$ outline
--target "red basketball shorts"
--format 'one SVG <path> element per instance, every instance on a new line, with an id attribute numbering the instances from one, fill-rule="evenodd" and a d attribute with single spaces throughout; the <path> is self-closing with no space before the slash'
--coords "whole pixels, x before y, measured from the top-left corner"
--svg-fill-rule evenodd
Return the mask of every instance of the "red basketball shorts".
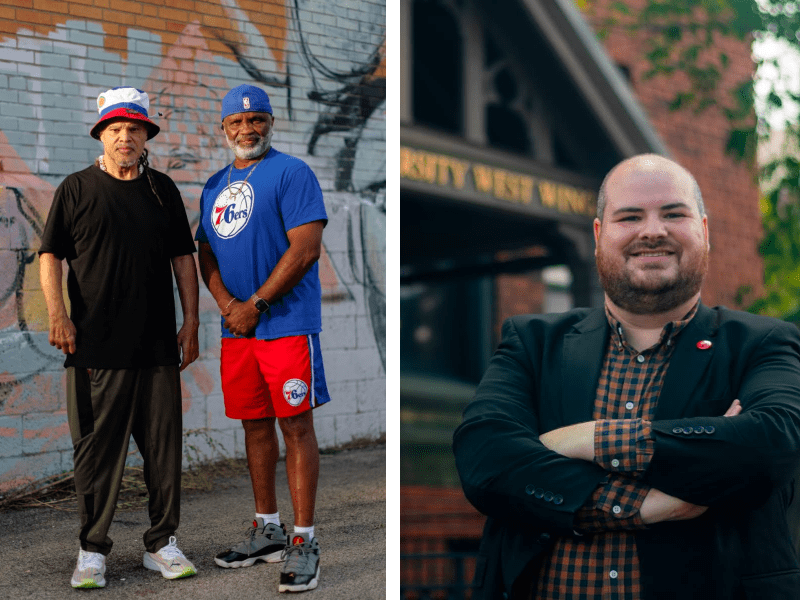
<path id="1" fill-rule="evenodd" d="M 222 338 L 221 359 L 221 379 L 226 414 L 229 418 L 250 420 L 271 417 L 283 418 L 297 415 L 325 403 L 330 400 L 325 379 L 318 334 L 285 337 L 273 340 L 260 340 L 252 338 Z"/>

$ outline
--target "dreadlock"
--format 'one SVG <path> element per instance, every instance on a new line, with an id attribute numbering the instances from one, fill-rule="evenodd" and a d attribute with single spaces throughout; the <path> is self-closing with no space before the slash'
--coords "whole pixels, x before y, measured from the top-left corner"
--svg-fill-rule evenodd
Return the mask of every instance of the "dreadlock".
<path id="1" fill-rule="evenodd" d="M 139 162 L 143 167 L 152 191 L 156 197 L 161 207 L 164 208 L 164 204 L 157 190 L 154 180 L 152 176 L 150 166 L 149 168 L 148 155 L 149 153 L 146 147 L 139 159 Z"/>

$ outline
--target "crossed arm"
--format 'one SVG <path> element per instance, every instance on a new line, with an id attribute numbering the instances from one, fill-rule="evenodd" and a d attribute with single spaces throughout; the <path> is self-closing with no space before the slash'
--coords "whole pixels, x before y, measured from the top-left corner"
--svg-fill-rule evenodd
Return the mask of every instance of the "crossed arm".
<path id="1" fill-rule="evenodd" d="M 565 457 L 593 462 L 595 457 L 596 421 L 589 421 L 556 429 L 541 435 L 539 439 L 545 447 Z M 706 511 L 707 507 L 699 506 L 669 495 L 654 488 L 650 488 L 641 505 L 639 512 L 643 524 L 651 524 L 659 522 L 677 520 L 686 520 L 698 517 Z M 723 416 L 730 417 L 740 414 L 742 410 L 741 404 L 737 398 L 731 405 Z"/>

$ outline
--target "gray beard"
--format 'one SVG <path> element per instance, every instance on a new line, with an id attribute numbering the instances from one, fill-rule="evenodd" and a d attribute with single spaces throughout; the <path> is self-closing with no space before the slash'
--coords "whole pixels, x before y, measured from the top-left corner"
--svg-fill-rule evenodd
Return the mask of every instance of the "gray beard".
<path id="1" fill-rule="evenodd" d="M 250 160 L 258 157 L 265 153 L 270 148 L 273 131 L 271 130 L 267 135 L 262 137 L 253 147 L 247 148 L 240 147 L 235 140 L 226 139 L 229 146 L 239 160 Z"/>

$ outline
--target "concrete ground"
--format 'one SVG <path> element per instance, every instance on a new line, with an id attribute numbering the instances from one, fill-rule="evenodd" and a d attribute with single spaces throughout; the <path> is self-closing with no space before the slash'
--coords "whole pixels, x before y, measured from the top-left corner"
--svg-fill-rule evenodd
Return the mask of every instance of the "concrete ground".
<path id="1" fill-rule="evenodd" d="M 250 568 L 224 569 L 215 566 L 214 555 L 242 540 L 253 518 L 254 506 L 249 478 L 244 474 L 219 480 L 212 491 L 183 492 L 181 525 L 176 535 L 179 546 L 198 569 L 197 576 L 170 581 L 142 566 L 143 547 L 142 535 L 148 525 L 146 508 L 118 511 L 109 534 L 115 545 L 107 560 L 106 589 L 74 590 L 69 584 L 78 554 L 78 517 L 72 501 L 60 509 L 42 508 L 0 512 L 0 544 L 3 559 L 0 563 L 0 597 L 27 600 L 90 597 L 101 599 L 186 598 L 193 600 L 236 600 L 298 597 L 277 592 L 280 564 L 258 563 Z M 321 546 L 320 584 L 316 590 L 302 593 L 300 597 L 322 600 L 382 599 L 386 597 L 386 576 L 385 445 L 322 455 L 316 515 L 316 534 Z M 282 520 L 289 525 L 293 522 L 284 462 L 280 462 L 278 468 L 278 501 Z"/>

